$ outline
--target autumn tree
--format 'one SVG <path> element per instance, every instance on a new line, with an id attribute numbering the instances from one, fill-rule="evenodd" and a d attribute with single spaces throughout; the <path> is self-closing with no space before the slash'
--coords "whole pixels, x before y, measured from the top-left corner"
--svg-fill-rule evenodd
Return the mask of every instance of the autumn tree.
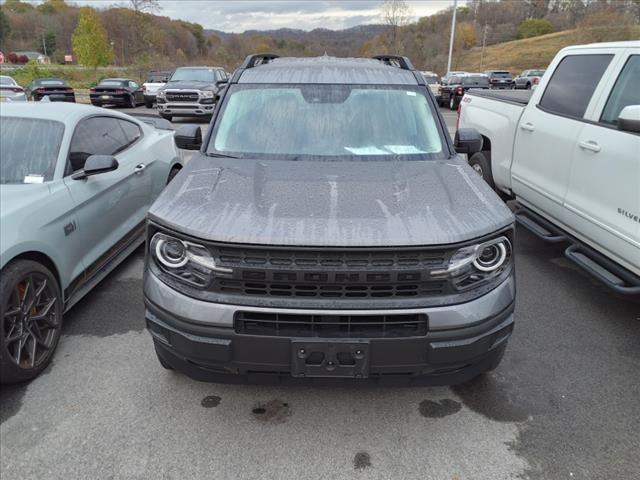
<path id="1" fill-rule="evenodd" d="M 152 13 L 160 11 L 161 7 L 158 0 L 130 0 L 131 7 L 134 11 L 139 12 L 145 12 Z"/>
<path id="2" fill-rule="evenodd" d="M 2 8 L 0 8 L 0 46 L 3 46 L 5 41 L 8 39 L 11 29 L 9 22 Z"/>
<path id="3" fill-rule="evenodd" d="M 112 60 L 114 56 L 113 48 L 109 42 L 107 36 L 106 31 L 94 9 L 89 7 L 84 7 L 80 9 L 78 25 L 72 37 L 73 50 L 78 62 L 87 67 L 93 68 L 97 78 L 97 67 L 108 65 Z"/>
<path id="4" fill-rule="evenodd" d="M 410 22 L 411 15 L 411 11 L 405 0 L 387 0 L 382 6 L 382 15 L 384 22 L 389 28 L 390 44 L 394 54 L 398 54 L 400 50 L 400 44 L 401 28 Z"/>

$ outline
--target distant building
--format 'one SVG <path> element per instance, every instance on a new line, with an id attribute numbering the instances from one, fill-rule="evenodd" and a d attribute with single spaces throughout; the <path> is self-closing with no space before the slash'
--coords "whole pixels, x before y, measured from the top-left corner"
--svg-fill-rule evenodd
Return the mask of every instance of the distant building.
<path id="1" fill-rule="evenodd" d="M 50 58 L 42 53 L 33 51 L 16 51 L 15 54 L 19 56 L 26 56 L 30 62 L 31 61 L 34 60 L 42 64 L 50 64 Z"/>

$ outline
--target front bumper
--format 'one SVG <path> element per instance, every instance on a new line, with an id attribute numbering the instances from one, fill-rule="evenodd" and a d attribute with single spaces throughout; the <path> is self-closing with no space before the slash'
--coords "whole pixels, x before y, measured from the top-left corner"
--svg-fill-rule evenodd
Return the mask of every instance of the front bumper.
<path id="1" fill-rule="evenodd" d="M 164 103 L 158 103 L 157 105 L 159 112 L 166 115 L 179 116 L 208 116 L 212 115 L 216 104 L 185 103 L 187 102 L 166 102 Z"/>
<path id="2" fill-rule="evenodd" d="M 147 270 L 144 283 L 147 326 L 153 338 L 157 353 L 167 364 L 197 380 L 236 383 L 269 381 L 287 383 L 310 382 L 331 383 L 349 381 L 373 381 L 379 383 L 426 385 L 443 385 L 461 383 L 495 367 L 501 358 L 514 326 L 513 316 L 515 292 L 515 280 L 512 276 L 486 295 L 467 303 L 430 308 L 385 311 L 319 310 L 281 309 L 219 304 L 197 300 L 176 292 Z M 306 338 L 241 334 L 234 330 L 235 313 L 240 311 L 291 313 L 337 314 L 337 315 L 422 313 L 428 316 L 429 327 L 426 335 L 409 337 L 348 339 L 349 343 L 366 342 L 368 354 L 367 378 L 292 378 L 294 361 L 292 357 L 292 342 L 310 340 Z"/>

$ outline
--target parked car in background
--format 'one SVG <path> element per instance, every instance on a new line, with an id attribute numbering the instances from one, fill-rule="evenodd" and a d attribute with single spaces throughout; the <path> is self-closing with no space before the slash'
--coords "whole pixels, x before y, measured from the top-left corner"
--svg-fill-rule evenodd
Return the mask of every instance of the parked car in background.
<path id="1" fill-rule="evenodd" d="M 447 384 L 463 382 L 499 365 L 512 330 L 515 292 L 512 212 L 455 151 L 428 87 L 407 58 L 386 55 L 366 60 L 327 57 L 284 59 L 251 54 L 232 76 L 203 146 L 197 135 L 176 138 L 197 151 L 184 170 L 149 209 L 144 284 L 146 320 L 160 363 L 203 381 L 300 381 L 328 378 L 341 381 L 419 384 Z M 480 147 L 480 136 L 463 139 L 467 151 Z"/>
<path id="2" fill-rule="evenodd" d="M 157 90 L 157 105 L 160 116 L 170 121 L 174 117 L 211 117 L 221 88 L 219 82 L 225 81 L 228 77 L 224 69 L 216 67 L 181 67 L 174 71 L 166 85 Z"/>
<path id="3" fill-rule="evenodd" d="M 166 84 L 172 72 L 168 71 L 152 71 L 147 74 L 146 80 L 142 85 L 144 96 L 144 103 L 147 108 L 153 108 L 153 106 L 156 102 L 157 91 Z"/>
<path id="4" fill-rule="evenodd" d="M 534 86 L 538 84 L 545 71 L 543 70 L 524 70 L 519 76 L 514 78 L 514 89 L 530 89 Z"/>
<path id="5" fill-rule="evenodd" d="M 0 110 L 0 297 L 0 382 L 16 382 L 28 380 L 39 374 L 50 362 L 60 335 L 63 314 L 84 296 L 119 263 L 143 242 L 146 212 L 151 204 L 182 166 L 181 155 L 176 147 L 173 130 L 159 130 L 130 116 L 85 105 L 72 105 L 56 103 L 6 103 Z"/>
<path id="6" fill-rule="evenodd" d="M 26 88 L 26 93 L 28 98 L 33 101 L 39 101 L 46 97 L 51 101 L 75 102 L 75 95 L 74 90 L 65 80 L 58 78 L 39 78 L 32 81 Z"/>
<path id="7" fill-rule="evenodd" d="M 640 295 L 640 41 L 569 46 L 558 53 L 535 90 L 512 92 L 469 91 L 461 104 L 459 120 L 460 131 L 476 130 L 484 139 L 482 151 L 470 156 L 469 163 L 492 186 L 503 195 L 517 200 L 516 218 L 521 225 L 543 240 L 568 245 L 565 256 L 618 294 Z"/>
<path id="8" fill-rule="evenodd" d="M 513 78 L 511 72 L 502 70 L 491 70 L 483 72 L 489 79 L 490 87 L 494 89 L 509 89 L 513 88 Z"/>
<path id="9" fill-rule="evenodd" d="M 456 110 L 465 93 L 471 89 L 490 89 L 489 79 L 486 75 L 479 73 L 469 73 L 465 75 L 451 77 L 446 85 L 442 84 L 440 91 L 440 106 L 444 106 L 448 105 L 451 110 Z"/>
<path id="10" fill-rule="evenodd" d="M 90 101 L 95 106 L 113 105 L 133 108 L 144 103 L 144 96 L 142 87 L 133 80 L 122 78 L 108 78 L 100 81 L 98 85 L 90 89 Z"/>
<path id="11" fill-rule="evenodd" d="M 451 77 L 458 76 L 466 75 L 469 73 L 465 71 L 449 71 L 443 78 L 442 76 L 441 83 L 449 82 L 448 81 Z"/>
<path id="12" fill-rule="evenodd" d="M 0 101 L 26 101 L 26 95 L 24 90 L 12 77 L 8 76 L 0 75 Z"/>
<path id="13" fill-rule="evenodd" d="M 422 71 L 421 73 L 437 101 L 439 94 L 440 81 L 439 76 L 435 72 L 427 71 Z"/>

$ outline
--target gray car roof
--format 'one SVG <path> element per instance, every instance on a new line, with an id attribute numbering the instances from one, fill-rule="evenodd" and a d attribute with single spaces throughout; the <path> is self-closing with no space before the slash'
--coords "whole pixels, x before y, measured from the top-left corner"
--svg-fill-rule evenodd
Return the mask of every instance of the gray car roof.
<path id="1" fill-rule="evenodd" d="M 320 57 L 294 58 L 277 58 L 268 63 L 247 69 L 241 75 L 238 83 L 267 84 L 361 84 L 384 85 L 392 84 L 401 85 L 417 85 L 418 83 L 412 71 L 393 66 L 387 65 L 378 60 L 357 58 L 340 58 L 324 56 Z"/>

